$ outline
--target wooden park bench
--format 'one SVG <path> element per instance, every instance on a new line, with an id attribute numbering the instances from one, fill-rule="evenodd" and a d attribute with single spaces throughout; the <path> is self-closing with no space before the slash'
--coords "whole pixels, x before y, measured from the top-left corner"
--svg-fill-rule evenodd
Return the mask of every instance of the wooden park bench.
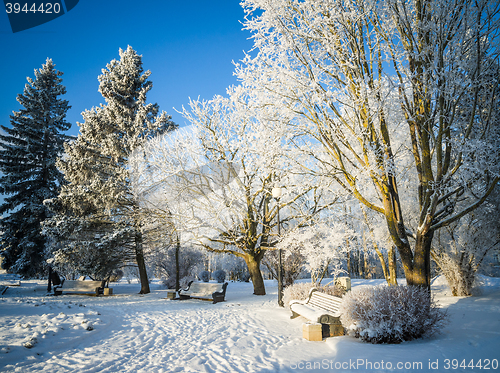
<path id="1" fill-rule="evenodd" d="M 214 304 L 225 300 L 225 296 L 226 290 L 228 283 L 211 283 L 197 282 L 191 281 L 186 289 L 180 289 L 178 293 L 179 295 L 179 299 L 188 299 L 192 298 L 206 300 L 211 300 Z"/>
<path id="2" fill-rule="evenodd" d="M 4 295 L 8 288 L 11 287 L 17 287 L 21 286 L 21 282 L 13 276 L 10 276 L 10 277 L 1 281 L 0 282 L 0 295 Z"/>
<path id="3" fill-rule="evenodd" d="M 301 316 L 311 321 L 313 324 L 304 324 L 304 337 L 313 331 L 317 333 L 321 329 L 321 337 L 326 337 L 344 335 L 344 329 L 340 321 L 340 315 L 339 308 L 342 302 L 342 298 L 326 294 L 319 291 L 313 287 L 310 292 L 308 297 L 305 301 L 293 300 L 289 304 L 292 312 L 291 319 Z M 318 339 L 309 339 L 313 341 Z"/>
<path id="4" fill-rule="evenodd" d="M 54 286 L 54 295 L 69 294 L 88 294 L 95 295 L 104 294 L 104 290 L 106 281 L 82 281 L 78 280 L 74 281 L 70 280 L 63 280 L 61 285 Z"/>

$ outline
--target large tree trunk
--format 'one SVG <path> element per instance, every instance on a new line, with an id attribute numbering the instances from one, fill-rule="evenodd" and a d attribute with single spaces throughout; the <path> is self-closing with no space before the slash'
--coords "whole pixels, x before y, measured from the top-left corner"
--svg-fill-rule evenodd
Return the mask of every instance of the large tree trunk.
<path id="1" fill-rule="evenodd" d="M 254 295 L 266 295 L 265 287 L 264 282 L 260 268 L 260 263 L 262 259 L 263 255 L 259 255 L 255 256 L 250 254 L 245 254 L 244 259 L 247 265 L 254 289 Z"/>
<path id="2" fill-rule="evenodd" d="M 413 255 L 409 252 L 405 250 L 399 250 L 408 286 L 409 285 L 413 285 L 425 287 L 430 291 L 430 286 L 431 274 L 430 270 L 431 256 L 431 247 L 433 236 L 433 232 L 427 232 L 425 235 L 418 231 Z"/>
<path id="3" fill-rule="evenodd" d="M 425 234 L 417 233 L 417 237 L 415 245 L 415 249 L 413 275 L 413 285 L 416 285 L 426 287 L 430 292 L 430 282 L 431 278 L 430 267 L 431 255 L 430 257 L 431 250 L 431 246 L 433 237 L 433 233 L 432 231 Z"/>
<path id="4" fill-rule="evenodd" d="M 144 258 L 143 245 L 143 238 L 142 233 L 138 230 L 136 230 L 135 239 L 135 250 L 136 260 L 138 267 L 141 286 L 140 294 L 146 294 L 150 293 L 148 277 Z"/>

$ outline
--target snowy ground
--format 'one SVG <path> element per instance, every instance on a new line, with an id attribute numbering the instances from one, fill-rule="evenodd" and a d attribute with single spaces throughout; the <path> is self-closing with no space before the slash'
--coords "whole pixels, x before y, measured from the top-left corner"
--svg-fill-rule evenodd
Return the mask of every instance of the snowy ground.
<path id="1" fill-rule="evenodd" d="M 156 283 L 152 283 L 152 294 L 138 296 L 139 284 L 113 283 L 114 295 L 109 297 L 95 297 L 80 295 L 46 296 L 46 282 L 21 281 L 21 286 L 9 287 L 0 298 L 0 372 L 7 372 L 235 372 L 298 372 L 389 371 L 393 372 L 500 371 L 500 278 L 485 278 L 481 295 L 468 298 L 452 297 L 440 278 L 433 283 L 433 290 L 439 303 L 450 314 L 450 322 L 442 334 L 431 339 L 414 341 L 397 345 L 368 345 L 348 336 L 329 338 L 320 343 L 303 340 L 301 331 L 304 320 L 298 319 L 290 320 L 288 311 L 277 306 L 277 289 L 274 281 L 266 282 L 268 296 L 253 296 L 251 283 L 230 283 L 227 290 L 226 302 L 215 304 L 197 300 L 174 301 L 166 299 L 166 291 Z M 381 282 L 354 280 L 352 285 L 373 284 Z"/>

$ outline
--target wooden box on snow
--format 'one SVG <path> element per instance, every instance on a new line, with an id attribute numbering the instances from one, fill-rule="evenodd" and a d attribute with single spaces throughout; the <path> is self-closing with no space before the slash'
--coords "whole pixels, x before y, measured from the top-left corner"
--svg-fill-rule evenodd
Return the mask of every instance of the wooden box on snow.
<path id="1" fill-rule="evenodd" d="M 167 299 L 171 299 L 172 300 L 176 298 L 176 291 L 174 290 L 171 290 L 167 291 Z"/>
<path id="2" fill-rule="evenodd" d="M 304 338 L 310 341 L 322 341 L 322 324 L 318 323 L 304 323 L 303 326 L 303 338 Z"/>

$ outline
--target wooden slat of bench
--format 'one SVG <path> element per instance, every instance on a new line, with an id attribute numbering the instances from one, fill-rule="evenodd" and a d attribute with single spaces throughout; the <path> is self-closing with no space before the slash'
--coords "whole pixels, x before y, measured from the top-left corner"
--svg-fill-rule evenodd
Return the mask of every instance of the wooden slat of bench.
<path id="1" fill-rule="evenodd" d="M 335 299 L 335 297 L 320 293 L 316 292 L 313 292 L 307 304 L 311 306 L 326 310 L 334 313 L 337 312 L 341 304 L 341 299 Z"/>
<path id="2" fill-rule="evenodd" d="M 336 311 L 339 309 L 340 305 L 341 304 L 335 304 L 322 302 L 312 301 L 306 304 L 310 305 L 308 306 L 317 307 L 327 310 Z"/>
<path id="3" fill-rule="evenodd" d="M 217 283 L 192 283 L 188 291 L 184 291 L 184 293 L 200 293 L 208 295 L 206 296 L 210 296 L 215 292 L 221 292 L 223 289 L 223 284 Z"/>
<path id="4" fill-rule="evenodd" d="M 312 297 L 330 302 L 340 302 L 341 300 L 341 298 L 331 295 L 324 293 L 322 293 L 318 291 L 314 291 L 311 296 Z"/>
<path id="5" fill-rule="evenodd" d="M 324 331 L 323 337 L 330 336 L 345 335 L 341 323 L 339 310 L 342 302 L 342 298 L 319 292 L 315 289 L 311 289 L 309 296 L 305 301 L 294 301 L 290 302 L 290 308 L 292 312 L 291 319 L 301 316 L 316 323 L 320 323 L 329 326 Z"/>
<path id="6" fill-rule="evenodd" d="M 323 295 L 317 294 L 317 292 L 316 292 L 314 293 L 313 293 L 309 301 L 310 302 L 315 302 L 322 303 L 330 305 L 335 306 L 339 305 L 341 302 L 341 298 L 337 299 L 334 297 L 326 297 Z"/>
<path id="7" fill-rule="evenodd" d="M 57 294 L 68 293 L 89 293 L 98 295 L 99 291 L 97 290 L 100 288 L 104 288 L 105 282 L 103 281 L 81 281 L 77 280 L 75 281 L 69 280 L 63 282 L 62 286 L 54 288 L 54 292 Z"/>
<path id="8" fill-rule="evenodd" d="M 208 300 L 213 300 L 214 303 L 224 301 L 225 295 L 225 290 L 227 286 L 227 283 L 209 283 L 193 282 L 189 284 L 188 289 L 179 289 L 179 295 L 180 299 L 192 298 Z"/>
<path id="9" fill-rule="evenodd" d="M 63 283 L 62 288 L 65 289 L 70 289 L 68 288 L 75 289 L 81 289 L 83 290 L 94 289 L 97 287 L 102 287 L 104 282 L 100 281 L 68 281 L 68 280 Z"/>

